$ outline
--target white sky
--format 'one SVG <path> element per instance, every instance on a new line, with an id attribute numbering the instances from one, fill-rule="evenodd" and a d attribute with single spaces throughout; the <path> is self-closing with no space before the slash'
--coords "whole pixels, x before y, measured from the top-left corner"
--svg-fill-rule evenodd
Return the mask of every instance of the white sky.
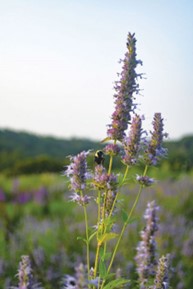
<path id="1" fill-rule="evenodd" d="M 136 33 L 138 59 L 143 60 L 143 66 L 140 72 L 146 73 L 147 79 L 140 82 L 140 86 L 144 93 L 138 100 L 141 104 L 139 113 L 146 116 L 145 128 L 150 128 L 151 123 L 154 112 L 162 112 L 165 122 L 165 129 L 169 134 L 171 139 L 178 138 L 187 134 L 193 134 L 193 0 L 118 0 L 31 0 L 0 0 L 0 128 L 9 128 L 34 132 L 40 134 L 64 137 L 88 137 L 93 139 L 100 140 L 106 137 L 106 125 L 112 122 L 110 118 L 114 109 L 113 98 L 114 91 L 113 86 L 121 69 L 118 59 L 123 58 L 126 51 L 126 40 L 128 32 Z"/>

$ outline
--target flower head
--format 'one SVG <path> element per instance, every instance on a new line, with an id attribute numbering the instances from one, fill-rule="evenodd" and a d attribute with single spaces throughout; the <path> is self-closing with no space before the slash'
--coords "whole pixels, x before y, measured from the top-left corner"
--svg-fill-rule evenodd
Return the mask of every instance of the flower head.
<path id="1" fill-rule="evenodd" d="M 161 157 L 163 157 L 166 155 L 167 151 L 166 149 L 162 147 L 163 139 L 168 136 L 166 132 L 165 134 L 163 131 L 164 126 L 163 121 L 163 117 L 162 119 L 161 113 L 155 113 L 154 116 L 153 123 L 152 121 L 153 126 L 153 130 L 151 133 L 151 139 L 149 143 L 148 144 L 145 156 L 145 160 L 148 165 L 156 165 Z"/>
<path id="2" fill-rule="evenodd" d="M 73 193 L 70 197 L 70 199 L 74 202 L 78 203 L 80 206 L 84 206 L 88 204 L 89 204 L 91 197 L 87 195 L 82 196 L 76 193 Z"/>
<path id="3" fill-rule="evenodd" d="M 122 71 L 120 75 L 120 80 L 115 83 L 115 96 L 114 94 L 115 102 L 115 110 L 112 116 L 112 122 L 109 126 L 107 133 L 108 137 L 114 140 L 122 140 L 125 135 L 125 131 L 131 118 L 131 113 L 135 107 L 133 102 L 134 98 L 134 94 L 139 93 L 139 86 L 137 82 L 137 78 L 142 75 L 137 74 L 135 70 L 138 64 L 142 64 L 141 60 L 136 60 L 136 43 L 135 34 L 128 33 L 127 42 L 127 51 L 124 58 L 123 62 Z"/>
<path id="4" fill-rule="evenodd" d="M 123 156 L 123 162 L 127 165 L 132 165 L 136 163 L 138 154 L 140 148 L 140 144 L 141 136 L 143 132 L 142 127 L 142 121 L 140 116 L 136 115 L 135 116 L 132 121 L 130 130 L 129 135 L 128 137 L 124 137 L 123 142 L 124 155 Z"/>
<path id="5" fill-rule="evenodd" d="M 70 176 L 71 187 L 75 192 L 84 190 L 86 186 L 86 181 L 89 177 L 89 175 L 87 167 L 87 163 L 86 158 L 89 153 L 89 151 L 86 152 L 84 151 L 75 156 L 71 156 L 70 159 L 71 159 L 71 163 L 68 167 L 67 165 L 67 171 L 66 169 L 65 173 L 69 178 Z"/>
<path id="6" fill-rule="evenodd" d="M 105 146 L 104 151 L 107 155 L 114 155 L 112 156 L 118 155 L 120 151 L 120 147 L 116 144 L 109 144 Z"/>
<path id="7" fill-rule="evenodd" d="M 147 187 L 152 185 L 155 181 L 154 179 L 147 176 L 142 176 L 138 175 L 137 174 L 136 179 L 139 183 L 141 185 Z"/>

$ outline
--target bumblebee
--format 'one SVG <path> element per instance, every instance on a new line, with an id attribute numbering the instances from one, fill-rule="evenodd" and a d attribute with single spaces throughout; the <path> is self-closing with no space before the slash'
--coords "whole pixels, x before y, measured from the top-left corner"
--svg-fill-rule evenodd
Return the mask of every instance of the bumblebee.
<path id="1" fill-rule="evenodd" d="M 105 157 L 104 159 L 104 154 L 101 150 L 97 150 L 94 157 L 95 162 L 99 165 L 104 163 Z"/>

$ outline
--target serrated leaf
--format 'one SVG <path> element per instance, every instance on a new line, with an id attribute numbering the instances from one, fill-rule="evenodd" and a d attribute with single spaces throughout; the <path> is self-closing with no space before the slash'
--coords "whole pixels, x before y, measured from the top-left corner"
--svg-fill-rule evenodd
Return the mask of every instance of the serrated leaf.
<path id="1" fill-rule="evenodd" d="M 103 289 L 111 289 L 116 288 L 120 286 L 128 283 L 130 281 L 127 279 L 119 278 L 121 279 L 116 279 L 112 281 L 111 281 L 103 287 L 105 288 Z"/>

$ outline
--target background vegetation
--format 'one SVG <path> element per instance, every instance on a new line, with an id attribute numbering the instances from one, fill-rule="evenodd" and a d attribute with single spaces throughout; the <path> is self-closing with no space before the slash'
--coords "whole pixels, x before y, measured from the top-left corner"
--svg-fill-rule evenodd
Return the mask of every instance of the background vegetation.
<path id="1" fill-rule="evenodd" d="M 15 175 L 48 172 L 61 172 L 68 161 L 67 156 L 76 154 L 82 151 L 91 149 L 94 150 L 102 148 L 102 144 L 100 142 L 92 141 L 88 139 L 78 139 L 74 138 L 70 139 L 62 139 L 51 137 L 45 137 L 25 132 L 19 132 L 5 129 L 0 131 L 0 171 L 5 174 L 10 175 Z M 169 154 L 166 160 L 161 165 L 167 168 L 174 173 L 190 172 L 193 168 L 193 136 L 187 136 L 177 141 L 168 141 L 164 144 L 168 149 Z"/>
<path id="2" fill-rule="evenodd" d="M 84 245 L 76 238 L 84 234 L 84 222 L 81 208 L 69 201 L 69 194 L 68 185 L 62 173 L 67 162 L 66 156 L 90 149 L 96 150 L 101 147 L 101 144 L 86 139 L 82 140 L 77 139 L 67 140 L 38 136 L 22 132 L 20 133 L 8 130 L 0 130 L 0 265 L 0 288 L 9 288 L 8 286 L 17 284 L 16 274 L 21 255 L 28 254 L 32 260 L 35 278 L 47 289 L 56 288 L 64 274 L 73 273 L 76 265 L 84 261 L 85 251 Z M 193 150 L 193 136 L 189 136 L 178 141 L 165 143 L 169 150 L 168 158 L 162 162 L 160 166 L 151 170 L 149 174 L 159 180 L 156 185 L 144 191 L 136 212 L 135 218 L 125 234 L 117 260 L 123 275 L 130 275 L 135 281 L 135 265 L 134 260 L 137 244 L 140 238 L 140 232 L 144 227 L 144 221 L 141 216 L 145 210 L 147 202 L 155 200 L 160 209 L 159 213 L 160 223 L 157 239 L 159 256 L 170 253 L 172 258 L 172 287 L 178 289 L 182 288 L 191 289 L 193 282 L 192 272 L 193 268 Z M 129 187 L 125 186 L 122 192 L 126 198 L 131 208 L 136 191 L 136 185 L 133 177 L 133 184 Z M 92 204 L 89 208 L 89 223 L 93 225 L 93 209 Z M 131 175 L 135 175 L 138 171 L 133 171 Z M 93 166 L 93 160 L 90 160 L 90 165 Z"/>

